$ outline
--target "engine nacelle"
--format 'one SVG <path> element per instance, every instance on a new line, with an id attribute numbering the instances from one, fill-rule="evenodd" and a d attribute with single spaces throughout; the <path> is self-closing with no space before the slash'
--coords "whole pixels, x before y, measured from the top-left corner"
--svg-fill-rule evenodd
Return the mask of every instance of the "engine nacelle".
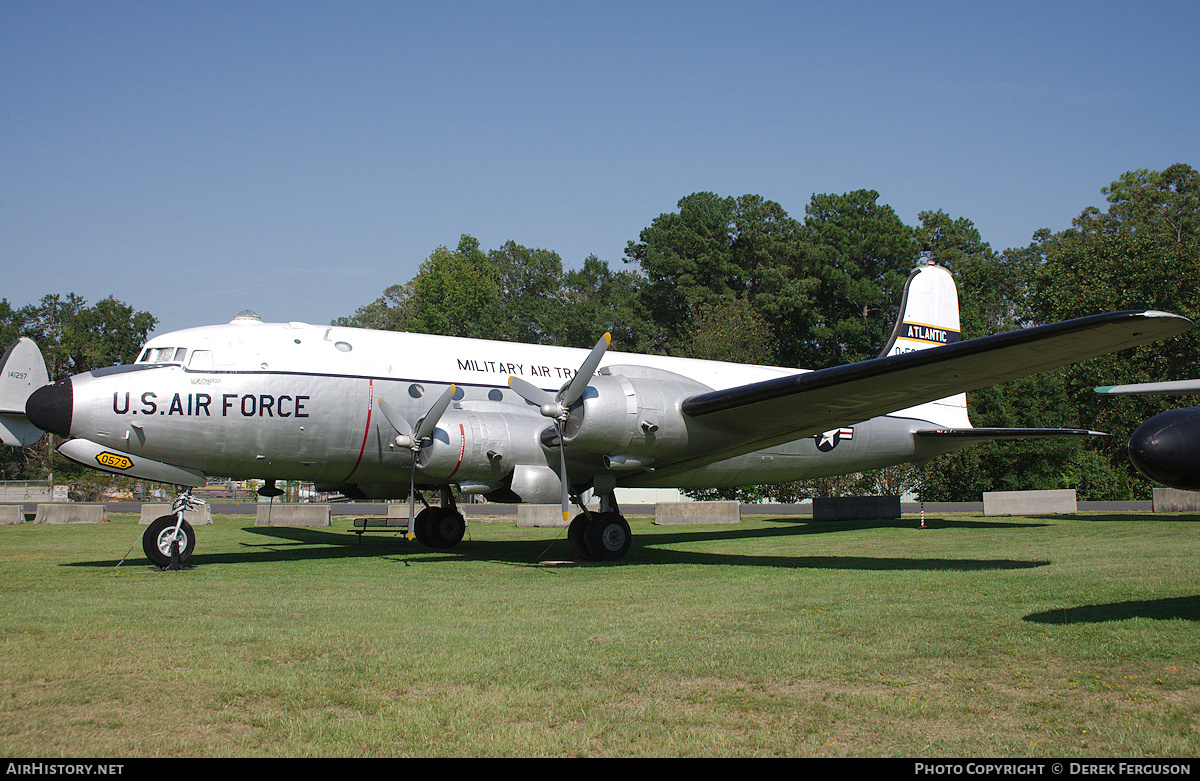
<path id="1" fill-rule="evenodd" d="M 421 448 L 416 463 L 422 474 L 441 480 L 491 482 L 500 481 L 520 463 L 534 463 L 543 460 L 537 437 L 538 431 L 546 425 L 540 416 L 511 414 L 493 409 L 483 411 L 464 409 L 449 409 L 442 415 L 432 436 L 432 441 Z"/>
<path id="2" fill-rule="evenodd" d="M 1187 407 L 1163 412 L 1142 423 L 1133 433 L 1128 444 L 1128 451 L 1131 462 L 1141 474 L 1160 484 L 1183 490 L 1200 490 L 1200 462 L 1197 458 L 1197 442 L 1200 442 L 1200 407 Z"/>
<path id="3" fill-rule="evenodd" d="M 651 459 L 680 454 L 688 450 L 691 433 L 679 408 L 684 399 L 713 389 L 690 378 L 667 371 L 637 366 L 606 366 L 592 381 L 578 407 L 572 409 L 564 430 L 564 442 L 572 447 L 597 454 L 620 454 L 617 468 L 636 462 L 640 465 Z"/>

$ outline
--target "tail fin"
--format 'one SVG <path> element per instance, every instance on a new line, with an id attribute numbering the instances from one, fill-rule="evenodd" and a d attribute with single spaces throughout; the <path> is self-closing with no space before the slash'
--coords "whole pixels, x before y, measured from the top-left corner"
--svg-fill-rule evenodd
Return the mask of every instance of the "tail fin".
<path id="1" fill-rule="evenodd" d="M 40 350 L 32 340 L 21 337 L 9 347 L 0 360 L 0 444 L 21 447 L 34 444 L 44 433 L 30 422 L 25 413 L 25 402 L 33 391 L 49 383 L 47 368 Z"/>
<path id="2" fill-rule="evenodd" d="M 949 270 L 932 262 L 917 265 L 906 281 L 900 307 L 900 314 L 890 339 L 879 358 L 947 345 L 961 340 L 957 287 Z M 970 427 L 965 392 L 923 405 L 910 411 L 914 418 L 934 422 L 938 425 L 957 429 Z"/>
<path id="3" fill-rule="evenodd" d="M 880 357 L 936 347 L 961 341 L 959 310 L 956 285 L 950 272 L 944 267 L 929 262 L 914 269 L 906 283 L 900 309 L 901 314 L 887 346 Z M 1101 432 L 1084 429 L 1052 428 L 974 428 L 970 423 L 965 392 L 914 408 L 914 416 L 937 424 L 937 428 L 918 429 L 913 432 L 916 437 L 941 441 L 940 450 L 946 451 L 987 441 L 1057 437 L 1106 436 Z"/>
<path id="4" fill-rule="evenodd" d="M 915 267 L 906 282 L 900 308 L 900 316 L 889 341 L 879 357 L 914 351 L 961 341 L 958 297 L 956 285 L 950 272 L 944 267 L 931 263 Z"/>

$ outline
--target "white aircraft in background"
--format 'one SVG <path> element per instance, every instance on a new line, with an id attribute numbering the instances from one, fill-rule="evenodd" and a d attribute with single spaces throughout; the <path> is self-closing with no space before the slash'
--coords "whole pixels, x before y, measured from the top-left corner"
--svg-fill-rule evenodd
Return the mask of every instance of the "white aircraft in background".
<path id="1" fill-rule="evenodd" d="M 960 339 L 957 290 L 945 267 L 919 265 L 907 281 L 899 319 L 886 349 L 875 359 L 814 371 L 610 352 L 607 334 L 590 350 L 292 323 L 266 323 L 246 312 L 227 324 L 182 330 L 149 339 L 136 365 L 101 368 L 49 385 L 37 346 L 22 339 L 5 355 L 0 390 L 0 440 L 26 446 L 47 430 L 69 438 L 58 451 L 92 468 L 180 486 L 182 496 L 211 476 L 311 482 L 351 498 L 409 498 L 409 535 L 436 549 L 461 541 L 466 525 L 449 489 L 497 502 L 561 503 L 565 521 L 573 499 L 583 510 L 569 525 L 568 539 L 574 555 L 585 560 L 617 560 L 630 548 L 630 531 L 614 496 L 617 487 L 705 488 L 775 483 L 928 460 L 940 454 L 996 438 L 1095 434 L 1078 429 L 975 429 L 968 419 L 965 392 L 1175 335 L 1192 325 L 1186 318 L 1155 311 L 1115 312 L 966 341 Z M 180 512 L 150 524 L 142 545 L 153 562 L 164 565 L 175 541 L 182 561 L 194 549 L 195 536 Z M 441 506 L 429 506 L 420 491 L 440 490 Z M 590 511 L 578 498 L 591 488 L 599 507 Z M 415 514 L 417 496 L 426 507 Z"/>
<path id="2" fill-rule="evenodd" d="M 1164 412 L 1150 418 L 1135 429 L 1128 444 L 1128 451 L 1131 462 L 1142 475 L 1165 486 L 1187 490 L 1200 490 L 1200 407 L 1193 406 Z M 1095 392 L 1112 395 L 1154 394 L 1159 395 L 1200 395 L 1200 379 L 1183 380 L 1096 387 Z"/>

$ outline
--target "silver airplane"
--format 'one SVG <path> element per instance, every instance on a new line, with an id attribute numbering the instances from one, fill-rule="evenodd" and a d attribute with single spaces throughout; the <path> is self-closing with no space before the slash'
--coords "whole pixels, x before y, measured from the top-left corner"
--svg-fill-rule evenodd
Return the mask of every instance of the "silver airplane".
<path id="1" fill-rule="evenodd" d="M 1129 438 L 1128 451 L 1131 462 L 1139 473 L 1151 480 L 1166 486 L 1186 490 L 1200 490 L 1200 407 L 1193 406 L 1166 411 L 1150 418 L 1137 427 Z M 1195 395 L 1200 394 L 1200 379 L 1182 380 L 1095 387 L 1095 392 L 1111 395 Z"/>
<path id="2" fill-rule="evenodd" d="M 891 340 L 878 358 L 814 371 L 613 352 L 607 334 L 590 350 L 304 324 L 266 323 L 246 311 L 227 324 L 183 330 L 150 338 L 135 365 L 101 368 L 49 385 L 37 346 L 22 339 L 5 354 L 0 391 L 0 440 L 26 446 L 46 430 L 70 438 L 58 448 L 64 456 L 93 468 L 179 486 L 181 497 L 213 476 L 264 480 L 268 493 L 278 479 L 307 481 L 350 498 L 409 498 L 409 536 L 432 548 L 447 548 L 461 541 L 466 524 L 450 489 L 499 502 L 559 503 L 566 523 L 572 501 L 583 510 L 569 523 L 568 541 L 576 558 L 593 561 L 619 560 L 630 548 L 630 530 L 616 502 L 617 487 L 709 488 L 776 483 L 928 460 L 940 454 L 993 439 L 1097 434 L 1081 429 L 973 429 L 968 416 L 965 392 L 1179 334 L 1192 324 L 1187 318 L 1156 311 L 1114 312 L 971 340 L 961 340 L 957 291 L 948 269 L 923 263 L 910 274 Z M 174 544 L 181 562 L 194 549 L 195 535 L 180 511 L 151 523 L 142 544 L 151 561 L 164 565 Z M 579 499 L 590 488 L 599 506 L 591 510 Z M 429 505 L 422 492 L 440 491 L 441 505 Z"/>

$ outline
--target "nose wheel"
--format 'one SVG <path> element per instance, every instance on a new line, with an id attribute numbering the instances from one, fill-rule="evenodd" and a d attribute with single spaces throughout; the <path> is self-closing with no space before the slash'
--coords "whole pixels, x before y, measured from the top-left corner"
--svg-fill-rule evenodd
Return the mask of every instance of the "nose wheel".
<path id="1" fill-rule="evenodd" d="M 176 562 L 181 563 L 191 556 L 195 546 L 196 539 L 191 525 L 185 520 L 180 520 L 174 515 L 165 515 L 156 519 L 147 527 L 142 539 L 144 552 L 148 559 L 157 566 L 166 569 L 172 566 L 173 546 L 176 546 Z"/>
<path id="2" fill-rule="evenodd" d="M 191 526 L 184 518 L 184 510 L 194 509 L 205 504 L 202 500 L 192 496 L 190 487 L 180 490 L 172 506 L 172 514 L 161 516 L 153 521 L 143 534 L 142 540 L 144 553 L 155 564 L 164 569 L 179 570 L 180 564 L 192 554 L 196 541 L 195 535 Z"/>

